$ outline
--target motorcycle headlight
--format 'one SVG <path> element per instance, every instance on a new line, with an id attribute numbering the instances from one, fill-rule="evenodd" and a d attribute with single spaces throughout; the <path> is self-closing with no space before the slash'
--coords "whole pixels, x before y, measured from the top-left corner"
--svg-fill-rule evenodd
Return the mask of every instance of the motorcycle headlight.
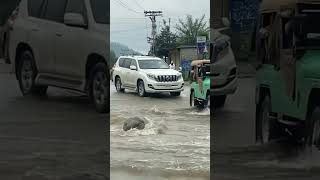
<path id="1" fill-rule="evenodd" d="M 147 76 L 149 79 L 156 80 L 156 76 L 152 74 L 147 74 Z"/>
<path id="2" fill-rule="evenodd" d="M 230 45 L 228 41 L 226 41 L 222 43 L 221 42 L 215 46 L 215 51 L 213 52 L 215 56 L 215 60 L 213 61 L 217 61 L 222 58 L 229 53 L 229 47 Z"/>

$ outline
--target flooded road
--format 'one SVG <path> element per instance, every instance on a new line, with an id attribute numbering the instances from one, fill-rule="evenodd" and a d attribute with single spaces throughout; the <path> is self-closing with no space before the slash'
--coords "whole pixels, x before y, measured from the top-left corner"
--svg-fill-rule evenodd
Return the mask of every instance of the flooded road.
<path id="1" fill-rule="evenodd" d="M 181 97 L 172 97 L 166 94 L 156 95 L 149 97 L 142 98 L 133 92 L 127 91 L 124 93 L 117 93 L 113 85 L 111 85 L 111 124 L 110 128 L 111 148 L 111 179 L 115 180 L 127 178 L 132 179 L 157 179 L 162 180 L 166 179 L 185 180 L 191 179 L 200 180 L 209 179 L 210 159 L 210 114 L 209 109 L 201 110 L 189 107 L 189 87 L 182 93 Z M 147 122 L 146 126 L 144 130 L 137 130 L 123 131 L 123 124 L 127 119 L 137 117 Z"/>
<path id="2" fill-rule="evenodd" d="M 96 112 L 93 105 L 89 102 L 88 98 L 70 91 L 54 88 L 49 88 L 48 92 L 48 96 L 40 97 L 28 96 L 30 97 L 22 97 L 18 87 L 15 76 L 2 71 L 0 63 L 0 152 L 0 180 L 87 180 L 91 179 L 100 180 L 104 180 L 107 172 L 106 165 L 108 143 L 105 138 L 106 121 L 108 121 L 108 115 L 101 115 Z"/>
<path id="3" fill-rule="evenodd" d="M 215 112 L 214 119 L 213 139 L 214 143 L 213 150 L 214 168 L 212 172 L 214 180 L 240 180 L 244 179 L 248 180 L 291 179 L 303 180 L 308 179 L 320 179 L 320 153 L 318 149 L 314 148 L 306 148 L 289 139 L 285 139 L 281 141 L 266 145 L 259 145 L 255 144 L 255 106 L 254 102 L 255 86 L 255 80 L 251 78 L 239 79 L 239 88 L 236 93 L 228 98 L 224 108 Z"/>

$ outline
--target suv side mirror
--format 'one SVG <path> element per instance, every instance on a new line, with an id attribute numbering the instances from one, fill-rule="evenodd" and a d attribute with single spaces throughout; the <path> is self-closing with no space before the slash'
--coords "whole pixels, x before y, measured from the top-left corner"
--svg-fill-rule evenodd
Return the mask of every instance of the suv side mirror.
<path id="1" fill-rule="evenodd" d="M 269 31 L 265 28 L 261 28 L 259 31 L 260 40 L 261 39 L 266 39 L 269 35 Z"/>
<path id="2" fill-rule="evenodd" d="M 222 17 L 222 24 L 226 27 L 230 27 L 230 22 L 228 18 L 226 17 Z"/>
<path id="3" fill-rule="evenodd" d="M 137 70 L 137 67 L 133 65 L 130 65 L 130 70 Z"/>
<path id="4" fill-rule="evenodd" d="M 87 27 L 87 23 L 86 23 L 84 18 L 83 15 L 82 15 L 78 13 L 66 13 L 64 16 L 64 22 L 65 24 L 70 26 L 81 27 L 85 28 Z"/>

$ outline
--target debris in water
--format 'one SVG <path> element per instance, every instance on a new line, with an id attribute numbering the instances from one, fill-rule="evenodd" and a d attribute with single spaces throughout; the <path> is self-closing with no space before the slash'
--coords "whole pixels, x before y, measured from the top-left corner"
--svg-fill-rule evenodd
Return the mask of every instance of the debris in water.
<path id="1" fill-rule="evenodd" d="M 133 117 L 135 118 L 131 118 L 124 122 L 123 129 L 124 131 L 128 131 L 132 129 L 134 129 L 143 130 L 145 127 L 145 121 L 138 117 Z"/>

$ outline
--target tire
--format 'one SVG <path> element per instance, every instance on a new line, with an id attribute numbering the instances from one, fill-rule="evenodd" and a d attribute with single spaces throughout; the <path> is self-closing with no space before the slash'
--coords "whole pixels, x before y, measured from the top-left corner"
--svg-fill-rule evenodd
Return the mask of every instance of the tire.
<path id="1" fill-rule="evenodd" d="M 198 107 L 199 105 L 199 103 L 197 99 L 195 99 L 194 95 L 194 91 L 191 91 L 190 96 L 190 106 L 193 107 Z"/>
<path id="2" fill-rule="evenodd" d="M 213 96 L 213 106 L 215 109 L 218 108 L 222 108 L 225 104 L 225 103 L 227 96 L 225 95 L 222 95 L 218 96 Z"/>
<path id="3" fill-rule="evenodd" d="M 282 129 L 279 123 L 278 124 L 276 119 L 274 119 L 270 118 L 271 108 L 272 107 L 270 98 L 269 96 L 265 96 L 262 102 L 260 102 L 258 107 L 257 109 L 256 130 L 256 141 L 259 143 L 266 144 L 270 142 L 271 140 L 279 138 Z"/>
<path id="4" fill-rule="evenodd" d="M 27 50 L 24 50 L 20 55 L 18 60 L 17 71 L 17 76 L 19 84 L 20 89 L 23 95 L 26 96 L 31 94 L 34 95 L 45 96 L 47 91 L 48 87 L 49 86 L 36 86 L 35 81 L 36 76 L 37 74 L 37 70 L 34 58 L 31 52 Z"/>
<path id="5" fill-rule="evenodd" d="M 211 98 L 210 92 L 207 92 L 206 100 L 205 107 L 209 108 L 211 107 L 210 103 L 211 105 L 210 96 Z"/>
<path id="6" fill-rule="evenodd" d="M 313 146 L 320 147 L 320 107 L 315 107 L 310 115 L 310 117 L 307 121 L 309 124 L 309 126 L 307 126 L 308 130 L 307 139 L 307 143 L 309 146 Z"/>
<path id="7" fill-rule="evenodd" d="M 115 85 L 117 92 L 121 92 L 124 93 L 125 91 L 124 87 L 123 89 L 122 86 L 121 78 L 117 76 L 115 80 Z"/>
<path id="8" fill-rule="evenodd" d="M 137 86 L 137 92 L 140 97 L 146 97 L 147 95 L 146 91 L 145 93 L 145 89 L 144 82 L 141 80 L 139 80 L 137 84 L 138 88 Z"/>
<path id="9" fill-rule="evenodd" d="M 170 92 L 171 97 L 172 96 L 175 96 L 176 97 L 181 95 L 181 92 Z"/>
<path id="10" fill-rule="evenodd" d="M 108 67 L 103 63 L 99 63 L 95 65 L 91 71 L 90 76 L 89 82 L 90 82 L 89 90 L 89 94 L 90 98 L 93 102 L 98 113 L 109 113 L 110 111 L 110 80 L 109 76 Z"/>

